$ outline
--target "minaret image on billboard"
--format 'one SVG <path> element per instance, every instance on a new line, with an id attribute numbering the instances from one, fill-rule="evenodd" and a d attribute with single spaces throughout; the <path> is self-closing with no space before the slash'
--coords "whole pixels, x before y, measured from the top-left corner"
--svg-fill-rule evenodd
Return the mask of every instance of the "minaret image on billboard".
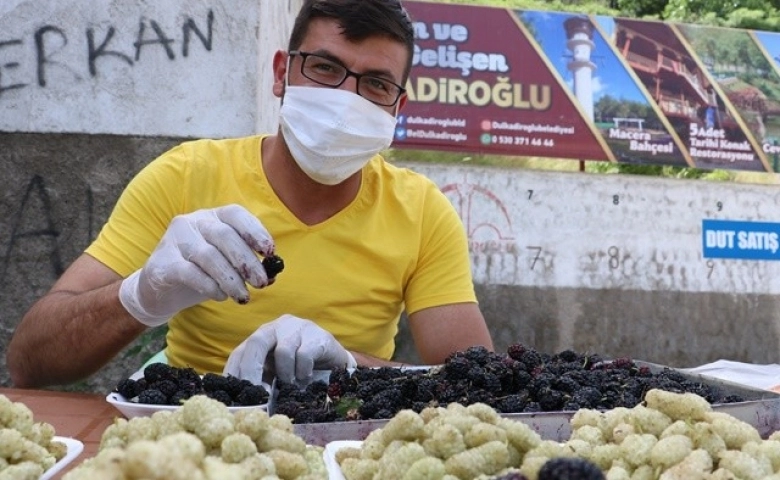
<path id="1" fill-rule="evenodd" d="M 567 48 L 573 53 L 572 58 L 567 67 L 573 73 L 573 91 L 583 110 L 588 120 L 593 121 L 594 117 L 592 74 L 597 66 L 590 60 L 591 54 L 595 46 L 592 40 L 593 27 L 588 19 L 580 17 L 571 17 L 564 22 L 567 36 Z"/>

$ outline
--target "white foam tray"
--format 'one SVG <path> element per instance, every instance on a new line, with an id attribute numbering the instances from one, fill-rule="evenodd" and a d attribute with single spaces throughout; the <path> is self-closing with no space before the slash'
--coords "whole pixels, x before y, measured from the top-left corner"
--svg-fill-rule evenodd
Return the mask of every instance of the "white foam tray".
<path id="1" fill-rule="evenodd" d="M 67 447 L 67 454 L 41 476 L 40 480 L 48 480 L 52 478 L 69 464 L 73 462 L 84 449 L 84 444 L 80 441 L 76 439 L 68 437 L 55 436 L 52 440 L 64 443 Z"/>

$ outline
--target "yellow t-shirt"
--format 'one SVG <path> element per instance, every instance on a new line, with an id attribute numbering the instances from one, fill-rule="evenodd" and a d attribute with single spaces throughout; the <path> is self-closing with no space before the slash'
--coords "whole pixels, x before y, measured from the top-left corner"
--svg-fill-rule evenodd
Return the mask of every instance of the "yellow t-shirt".
<path id="1" fill-rule="evenodd" d="M 201 140 L 183 143 L 151 162 L 129 183 L 99 235 L 86 252 L 124 277 L 142 267 L 175 215 L 236 203 L 244 206 L 262 222 L 274 239 L 277 253 L 286 264 L 273 285 L 261 290 L 250 287 L 250 303 L 241 306 L 230 300 L 222 302 L 208 301 L 181 311 L 169 321 L 166 356 L 173 366 L 190 366 L 201 372 L 221 372 L 230 352 L 261 325 L 287 313 L 311 320 L 333 333 L 345 348 L 387 359 L 392 357 L 399 318 L 404 307 L 408 313 L 443 304 L 476 301 L 471 275 L 465 230 L 454 208 L 432 181 L 417 173 L 388 164 L 378 155 L 363 168 L 362 184 L 357 196 L 347 207 L 327 221 L 307 227 L 288 210 L 268 184 L 260 157 L 262 136 L 222 140 Z"/>

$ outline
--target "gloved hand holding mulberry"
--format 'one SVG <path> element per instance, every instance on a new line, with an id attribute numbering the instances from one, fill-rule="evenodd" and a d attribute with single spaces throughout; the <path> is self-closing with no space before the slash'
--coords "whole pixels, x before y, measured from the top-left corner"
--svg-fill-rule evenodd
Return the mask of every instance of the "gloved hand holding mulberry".
<path id="1" fill-rule="evenodd" d="M 355 358 L 328 332 L 311 321 L 299 318 L 292 315 L 283 315 L 277 319 L 260 327 L 237 347 L 230 355 L 223 371 L 223 375 L 232 375 L 259 385 L 263 380 L 263 375 L 266 365 L 272 365 L 277 379 L 286 383 L 307 384 L 311 382 L 314 369 L 353 368 L 357 366 Z M 272 351 L 273 357 L 267 358 Z"/>
<path id="2" fill-rule="evenodd" d="M 275 246 L 271 236 L 259 220 L 244 208 L 238 205 L 230 205 L 213 209 L 206 209 L 175 217 L 144 266 L 122 281 L 118 297 L 127 311 L 140 322 L 150 327 L 162 325 L 178 311 L 210 299 L 222 301 L 229 297 L 242 304 L 250 301 L 246 283 L 256 288 L 263 288 L 269 284 L 269 279 L 263 264 L 255 252 L 267 257 L 273 255 Z"/>

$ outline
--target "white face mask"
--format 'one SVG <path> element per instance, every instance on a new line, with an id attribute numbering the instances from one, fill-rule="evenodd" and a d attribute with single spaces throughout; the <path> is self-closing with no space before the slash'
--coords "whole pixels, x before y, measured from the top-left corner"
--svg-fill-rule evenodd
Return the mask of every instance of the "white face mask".
<path id="1" fill-rule="evenodd" d="M 340 89 L 287 85 L 285 91 L 280 116 L 281 131 L 292 156 L 303 171 L 316 182 L 327 185 L 336 185 L 360 170 L 371 158 L 392 143 L 396 124 L 396 117 L 355 93 Z"/>

